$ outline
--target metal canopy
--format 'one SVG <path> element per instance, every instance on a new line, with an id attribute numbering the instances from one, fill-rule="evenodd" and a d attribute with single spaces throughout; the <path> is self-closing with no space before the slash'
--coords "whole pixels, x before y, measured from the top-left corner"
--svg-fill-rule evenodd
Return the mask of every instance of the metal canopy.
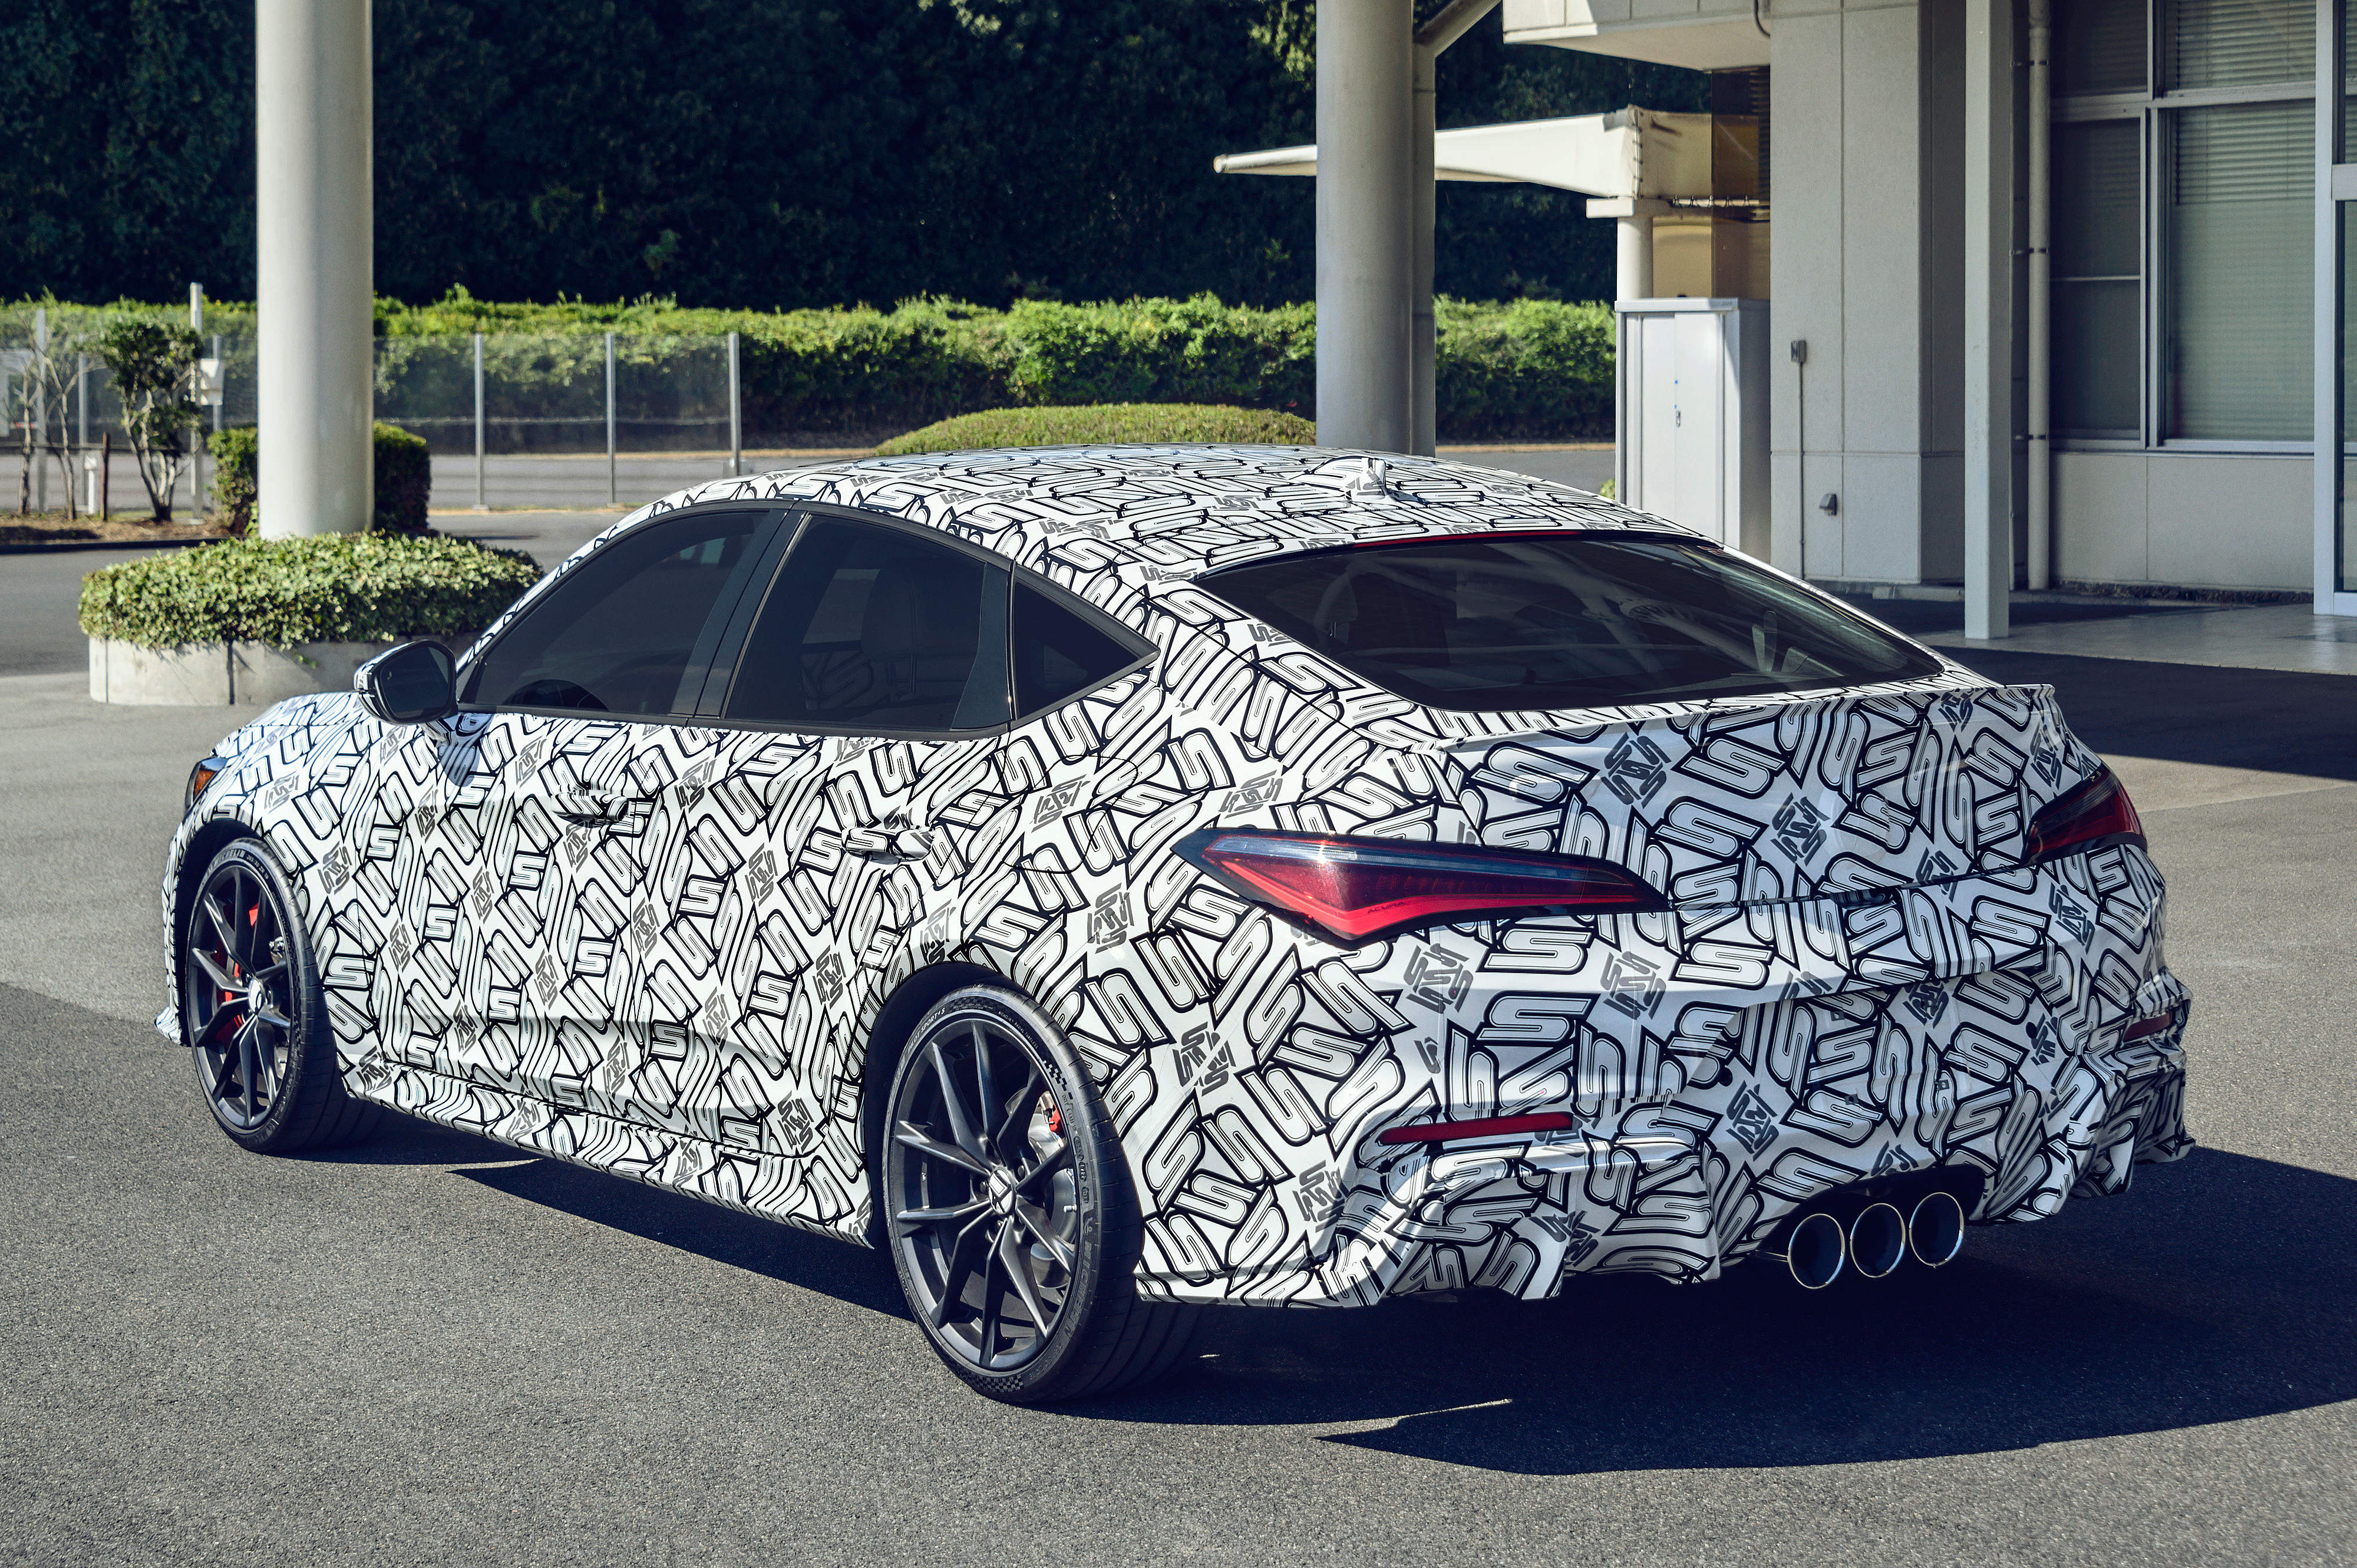
<path id="1" fill-rule="evenodd" d="M 1631 107 L 1605 113 L 1445 130 L 1434 136 L 1434 177 L 1439 180 L 1539 184 L 1601 198 L 1706 198 L 1712 194 L 1711 116 L 1706 113 L 1667 113 Z M 1216 173 L 1314 177 L 1318 170 L 1318 147 L 1311 145 L 1220 156 L 1213 160 Z"/>

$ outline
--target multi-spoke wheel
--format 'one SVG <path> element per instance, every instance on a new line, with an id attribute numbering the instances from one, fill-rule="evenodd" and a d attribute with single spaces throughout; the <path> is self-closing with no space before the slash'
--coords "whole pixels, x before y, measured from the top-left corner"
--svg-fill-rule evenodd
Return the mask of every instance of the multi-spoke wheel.
<path id="1" fill-rule="evenodd" d="M 310 947 L 284 875 L 257 840 L 233 841 L 206 868 L 180 939 L 181 1022 L 206 1102 L 225 1133 L 255 1152 L 287 1153 L 356 1140 L 375 1130 L 378 1109 L 352 1100 L 343 1091 Z"/>
<path id="2" fill-rule="evenodd" d="M 1183 1353 L 1193 1328 L 1191 1309 L 1138 1302 L 1131 1283 L 1140 1242 L 1137 1209 L 1114 1136 L 1087 1079 L 1052 1023 L 1015 992 L 983 985 L 956 992 L 935 1006 L 911 1035 L 892 1088 L 878 1194 L 893 1258 L 911 1310 L 945 1361 L 985 1394 L 1016 1402 L 1038 1402 L 1110 1391 L 1160 1375 Z"/>

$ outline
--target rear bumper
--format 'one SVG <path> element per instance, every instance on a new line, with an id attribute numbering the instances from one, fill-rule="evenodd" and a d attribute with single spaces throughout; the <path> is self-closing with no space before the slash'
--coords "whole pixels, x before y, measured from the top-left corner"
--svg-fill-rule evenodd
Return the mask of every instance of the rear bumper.
<path id="1" fill-rule="evenodd" d="M 1311 999 L 1374 1019 L 1381 1043 L 1335 1060 L 1333 1018 L 1302 1015 L 1340 1082 L 1320 1082 L 1308 1051 L 1279 1038 L 1252 1069 L 1198 1081 L 1198 1128 L 1215 1129 L 1179 1160 L 1149 1158 L 1138 1175 L 1149 1218 L 1140 1291 L 1170 1300 L 1352 1305 L 1394 1294 L 1483 1284 L 1531 1298 L 1554 1294 L 1576 1273 L 1640 1273 L 1698 1282 L 1749 1254 L 1798 1208 L 1833 1190 L 1890 1175 L 1958 1166 L 1973 1174 L 1981 1224 L 2046 1219 L 2072 1197 L 2125 1191 L 2136 1164 L 2176 1159 L 2192 1145 L 2182 1122 L 2187 993 L 2160 960 L 2162 883 L 2141 850 L 2117 847 L 2024 873 L 1915 890 L 1866 910 L 1819 903 L 1428 932 L 1340 961 L 1309 943 L 1299 953 Z M 1538 1110 L 1570 1110 L 1574 1131 L 1460 1144 L 1384 1146 L 1373 1135 L 1390 1125 Z M 1290 1165 L 1265 1201 L 1244 1201 L 1258 1165 Z M 2165 1015 L 2165 1030 L 2126 1041 L 2131 1024 Z M 1302 1136 L 1322 1109 L 1325 1137 Z"/>

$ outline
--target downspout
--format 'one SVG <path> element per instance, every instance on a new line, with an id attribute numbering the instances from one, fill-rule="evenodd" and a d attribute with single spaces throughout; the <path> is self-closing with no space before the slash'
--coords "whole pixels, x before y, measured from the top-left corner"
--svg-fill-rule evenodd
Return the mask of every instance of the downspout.
<path id="1" fill-rule="evenodd" d="M 2027 321 L 2026 454 L 2027 474 L 2027 586 L 2033 591 L 2050 587 L 2052 558 L 2050 421 L 2050 0 L 2027 0 L 2028 41 L 2027 81 L 2027 253 L 2025 306 Z"/>

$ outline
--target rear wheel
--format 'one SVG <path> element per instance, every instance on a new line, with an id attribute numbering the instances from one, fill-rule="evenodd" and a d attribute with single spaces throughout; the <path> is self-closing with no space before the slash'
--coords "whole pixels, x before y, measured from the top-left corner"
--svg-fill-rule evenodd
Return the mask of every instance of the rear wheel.
<path id="1" fill-rule="evenodd" d="M 373 1133 L 382 1120 L 381 1108 L 353 1100 L 344 1090 L 310 945 L 284 873 L 258 841 L 242 838 L 223 848 L 207 868 L 183 932 L 179 954 L 181 1022 L 204 1101 L 222 1130 L 243 1147 L 258 1153 L 286 1154 L 359 1141 Z"/>
<path id="2" fill-rule="evenodd" d="M 956 991 L 935 1006 L 910 1035 L 892 1086 L 879 1187 L 887 1242 L 911 1311 L 942 1360 L 985 1395 L 1016 1403 L 1049 1402 L 1135 1386 L 1167 1372 L 1191 1342 L 1195 1309 L 1138 1301 L 1132 1280 L 1141 1244 L 1139 1213 L 1114 1131 L 1088 1079 L 1054 1024 L 1020 994 L 987 984 Z"/>

